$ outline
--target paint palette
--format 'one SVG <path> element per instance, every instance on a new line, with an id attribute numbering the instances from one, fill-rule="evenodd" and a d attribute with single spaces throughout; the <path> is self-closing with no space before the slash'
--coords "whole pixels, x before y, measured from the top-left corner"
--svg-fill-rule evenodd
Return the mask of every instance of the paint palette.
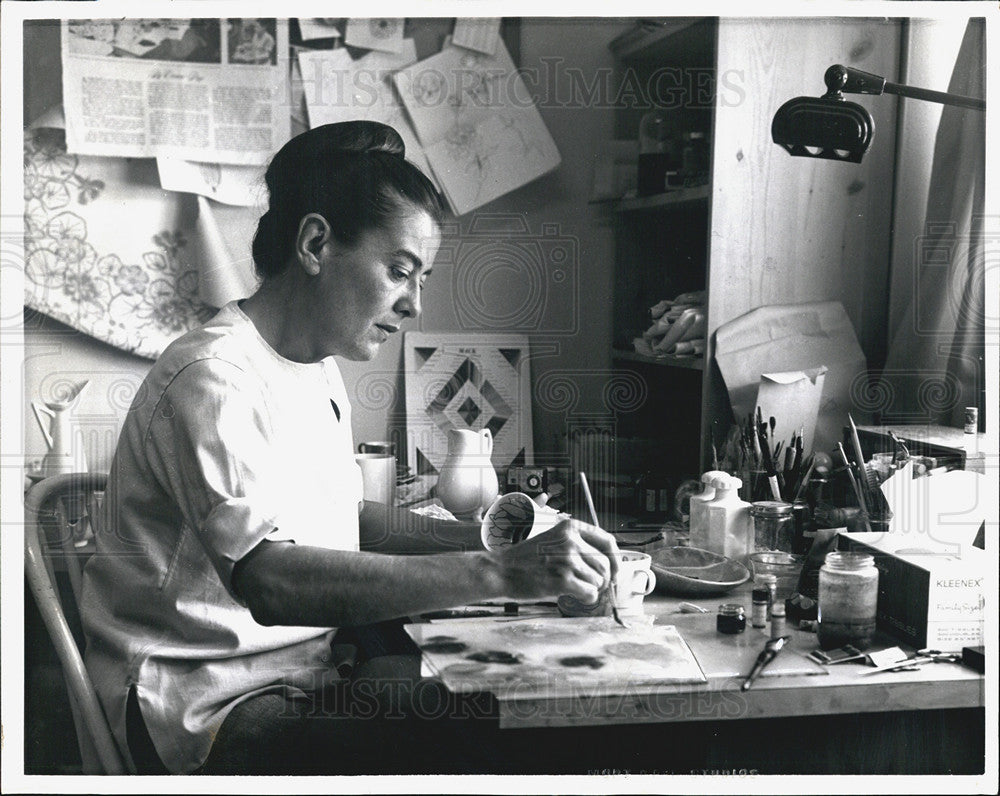
<path id="1" fill-rule="evenodd" d="M 506 694 L 558 696 L 565 694 L 612 692 L 627 686 L 706 682 L 706 678 L 695 657 L 675 627 L 635 624 L 629 629 L 620 628 L 610 617 L 587 617 L 565 618 L 546 617 L 527 621 L 490 618 L 443 623 L 407 625 L 406 630 L 422 651 L 425 665 L 453 692 L 491 691 L 502 697 Z"/>

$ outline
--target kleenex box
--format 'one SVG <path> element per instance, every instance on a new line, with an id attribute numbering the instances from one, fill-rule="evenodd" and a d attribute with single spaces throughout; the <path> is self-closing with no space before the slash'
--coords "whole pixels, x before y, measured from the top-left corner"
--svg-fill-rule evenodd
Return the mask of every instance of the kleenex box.
<path id="1" fill-rule="evenodd" d="M 983 644 L 983 608 L 987 553 L 977 548 L 963 547 L 958 555 L 955 546 L 919 545 L 910 535 L 890 533 L 859 533 L 841 532 L 839 549 L 872 554 L 879 573 L 878 598 L 878 628 L 915 647 L 959 652 L 963 646 Z"/>

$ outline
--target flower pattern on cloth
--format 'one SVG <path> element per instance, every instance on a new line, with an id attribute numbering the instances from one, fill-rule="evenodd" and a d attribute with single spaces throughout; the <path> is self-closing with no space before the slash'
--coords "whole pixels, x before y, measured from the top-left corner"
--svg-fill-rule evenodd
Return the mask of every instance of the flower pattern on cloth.
<path id="1" fill-rule="evenodd" d="M 182 228 L 154 229 L 140 233 L 140 245 L 130 253 L 109 251 L 91 235 L 91 210 L 103 203 L 98 212 L 117 215 L 122 240 L 136 240 L 135 223 L 143 223 L 142 213 L 122 212 L 129 189 L 126 185 L 113 185 L 87 173 L 81 161 L 100 162 L 99 158 L 81 158 L 66 152 L 64 130 L 40 129 L 25 132 L 24 171 L 25 223 L 25 305 L 121 349 L 145 357 L 156 358 L 170 341 L 212 316 L 216 310 L 198 299 L 199 272 L 187 257 L 188 241 Z M 149 188 L 139 198 L 147 205 L 158 197 Z M 169 201 L 169 195 L 159 191 L 161 201 Z M 114 201 L 108 199 L 113 190 L 118 191 Z"/>

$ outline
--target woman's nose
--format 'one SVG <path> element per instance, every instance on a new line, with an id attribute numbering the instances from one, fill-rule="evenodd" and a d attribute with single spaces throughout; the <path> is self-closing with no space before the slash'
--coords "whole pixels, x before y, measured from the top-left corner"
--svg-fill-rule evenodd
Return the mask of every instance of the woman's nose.
<path id="1" fill-rule="evenodd" d="M 406 291 L 397 304 L 397 311 L 406 317 L 415 318 L 419 316 L 422 310 L 420 296 L 420 288 L 418 284 L 410 282 Z"/>

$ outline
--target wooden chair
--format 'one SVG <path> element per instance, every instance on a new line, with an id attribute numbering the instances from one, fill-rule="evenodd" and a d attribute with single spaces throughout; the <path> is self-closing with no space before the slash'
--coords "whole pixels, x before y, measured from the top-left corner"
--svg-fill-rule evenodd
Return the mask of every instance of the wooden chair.
<path id="1" fill-rule="evenodd" d="M 65 561 L 74 600 L 79 604 L 83 556 L 73 543 L 79 536 L 79 523 L 89 521 L 96 533 L 99 512 L 97 495 L 106 487 L 107 474 L 78 473 L 51 476 L 33 485 L 28 491 L 25 501 L 25 569 L 27 581 L 59 660 L 70 697 L 72 713 L 83 766 L 83 773 L 123 774 L 128 773 L 66 618 L 56 584 L 52 561 L 52 551 L 58 546 Z M 51 522 L 58 531 L 58 538 L 51 544 L 42 521 Z"/>

